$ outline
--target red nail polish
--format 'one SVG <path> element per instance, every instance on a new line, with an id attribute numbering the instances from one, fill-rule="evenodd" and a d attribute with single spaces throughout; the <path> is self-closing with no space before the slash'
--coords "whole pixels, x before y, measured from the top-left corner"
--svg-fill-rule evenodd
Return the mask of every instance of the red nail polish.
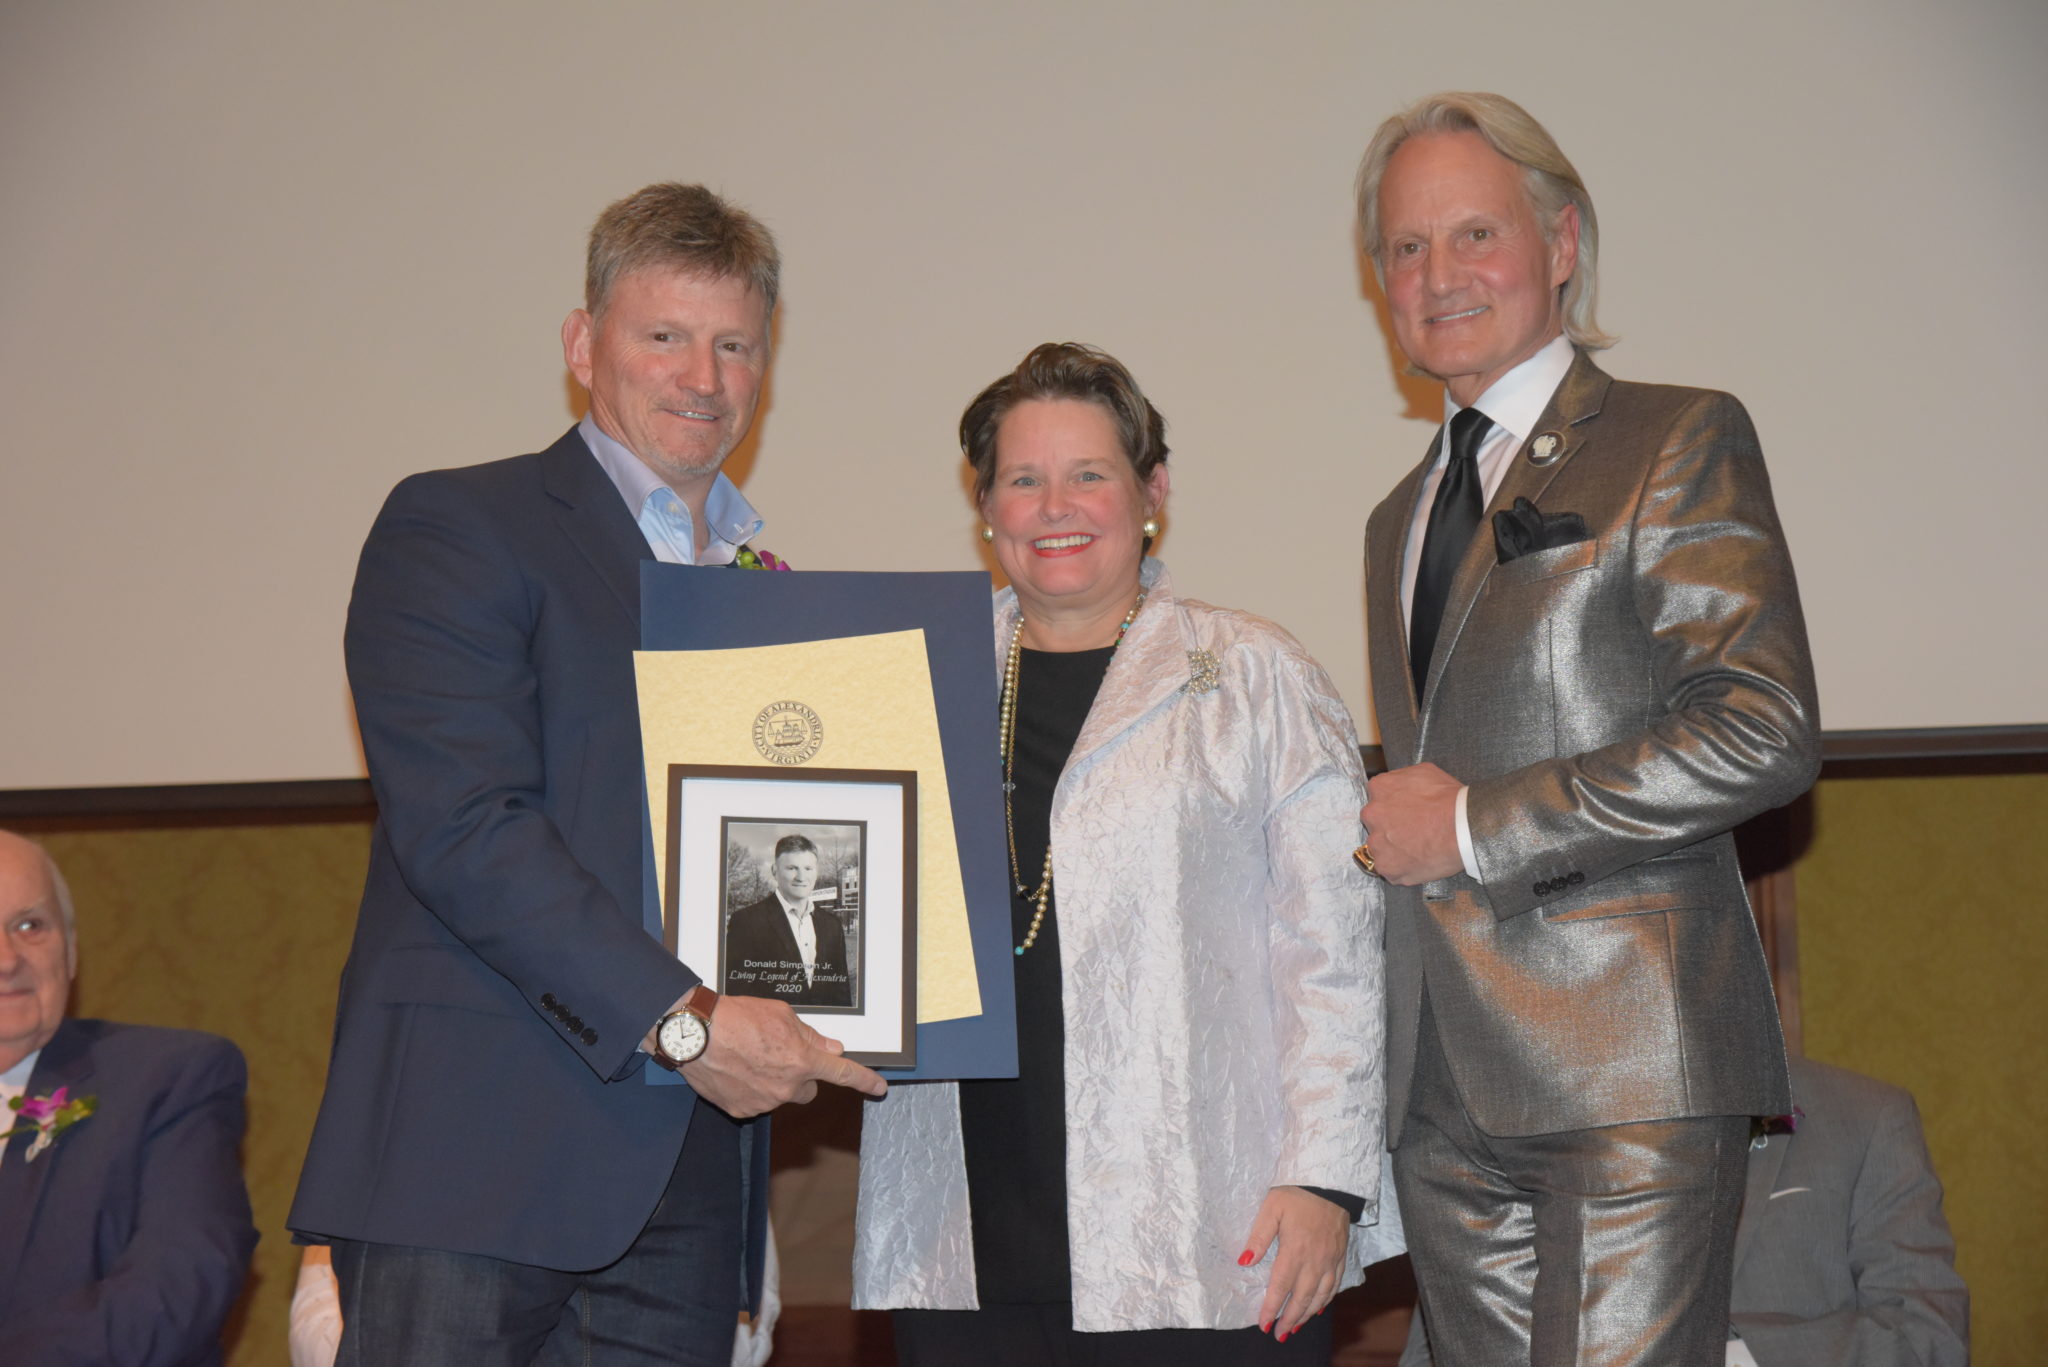
<path id="1" fill-rule="evenodd" d="M 1266 1320 L 1261 1322 L 1261 1332 L 1266 1333 L 1271 1331 L 1272 1324 L 1272 1320 Z"/>
<path id="2" fill-rule="evenodd" d="M 1276 1342 L 1280 1343 L 1284 1343 L 1289 1335 L 1284 1331 L 1276 1336 Z"/>
<path id="3" fill-rule="evenodd" d="M 1251 1250 L 1247 1249 L 1240 1256 L 1238 1260 L 1238 1265 L 1242 1267 L 1251 1265 L 1255 1260 L 1254 1254 Z"/>

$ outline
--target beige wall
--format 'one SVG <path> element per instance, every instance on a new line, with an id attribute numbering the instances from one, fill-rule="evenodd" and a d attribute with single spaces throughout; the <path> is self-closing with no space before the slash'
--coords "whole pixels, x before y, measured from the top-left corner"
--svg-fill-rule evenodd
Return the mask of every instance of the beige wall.
<path id="1" fill-rule="evenodd" d="M 704 179 L 760 212 L 782 236 L 789 263 L 781 349 L 760 437 L 736 467 L 771 522 L 764 543 L 812 569 L 970 568 L 980 563 L 950 434 L 964 400 L 1036 341 L 1078 336 L 1125 356 L 1173 423 L 1175 492 L 1162 549 L 1190 594 L 1267 613 L 1297 631 L 1360 711 L 1365 697 L 1357 556 L 1363 512 L 1424 449 L 1434 397 L 1399 377 L 1350 242 L 1349 180 L 1369 130 L 1398 103 L 1440 87 L 1507 90 L 1551 124 L 1596 191 L 1605 231 L 1604 321 L 1626 338 L 1615 372 L 1733 389 L 1750 403 L 1766 441 L 1808 596 L 1830 727 L 2038 722 L 2045 649 L 2032 600 L 2034 527 L 2048 475 L 2012 416 L 2043 371 L 2048 257 L 2025 243 L 2048 209 L 2038 150 L 2048 126 L 2048 8 L 2029 0 L 1729 0 L 1718 4 L 1480 0 L 1458 7 L 1296 0 L 788 3 L 500 0 L 301 6 L 254 0 L 30 2 L 0 8 L 0 403 L 9 421 L 0 496 L 1 788 L 349 776 L 360 772 L 336 642 L 356 549 L 382 494 L 405 472 L 535 449 L 572 415 L 555 332 L 578 295 L 581 235 L 601 204 L 654 178 Z"/>
<path id="2" fill-rule="evenodd" d="M 2048 1339 L 2039 1215 L 2048 1202 L 2038 1148 L 2048 1128 L 2048 1017 L 2039 988 L 2048 977 L 2048 774 L 1998 777 L 1826 781 L 1815 791 L 1813 842 L 1798 867 L 1799 934 L 1807 1053 L 1909 1086 L 1919 1097 L 1975 1303 L 1976 1361 L 1984 1367 L 2024 1367 Z M 58 833 L 44 835 L 78 893 L 81 967 L 78 1012 L 214 1030 L 239 1041 L 253 1077 L 245 1165 L 263 1237 L 234 1367 L 279 1363 L 296 1255 L 282 1226 L 323 1080 L 335 990 L 369 846 L 365 824 L 306 825 Z M 843 1285 L 852 1156 L 845 1118 L 836 1113 L 784 1127 L 776 1205 L 788 1272 L 800 1300 Z"/>

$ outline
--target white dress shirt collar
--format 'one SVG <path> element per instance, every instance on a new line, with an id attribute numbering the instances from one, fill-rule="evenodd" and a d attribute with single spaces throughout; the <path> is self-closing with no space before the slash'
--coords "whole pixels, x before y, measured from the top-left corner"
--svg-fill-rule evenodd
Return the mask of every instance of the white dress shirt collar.
<path id="1" fill-rule="evenodd" d="M 807 986 L 812 981 L 817 961 L 817 938 L 811 898 L 807 897 L 794 903 L 777 888 L 775 894 L 784 911 L 797 944 L 802 962 Z"/>
<path id="2" fill-rule="evenodd" d="M 1509 448 L 1517 449 L 1533 435 L 1535 426 L 1573 362 L 1575 351 L 1569 339 L 1561 334 L 1493 383 L 1474 404 L 1499 428 L 1504 428 L 1514 436 Z M 1448 442 L 1448 424 L 1461 409 L 1446 391 L 1444 401 L 1445 441 Z M 1496 478 L 1487 480 L 1489 497 L 1500 481 Z M 1439 465 L 1448 457 L 1440 450 Z"/>
<path id="3" fill-rule="evenodd" d="M 670 563 L 713 565 L 732 563 L 740 546 L 759 534 L 764 522 L 736 487 L 722 472 L 715 477 L 704 508 L 708 531 L 700 546 L 695 524 L 686 505 L 649 465 L 604 432 L 588 413 L 578 425 L 578 433 L 620 493 L 657 559 Z"/>

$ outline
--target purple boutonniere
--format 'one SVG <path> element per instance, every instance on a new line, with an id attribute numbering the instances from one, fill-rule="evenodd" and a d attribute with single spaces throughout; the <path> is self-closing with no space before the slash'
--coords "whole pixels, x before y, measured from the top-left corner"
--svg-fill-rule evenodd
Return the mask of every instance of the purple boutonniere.
<path id="1" fill-rule="evenodd" d="M 1792 1112 L 1787 1115 L 1751 1118 L 1751 1147 L 1762 1147 L 1767 1143 L 1770 1136 L 1778 1134 L 1794 1134 L 1804 1117 L 1803 1109 L 1795 1105 Z"/>
<path id="2" fill-rule="evenodd" d="M 757 550 L 747 545 L 742 545 L 737 551 L 734 563 L 737 568 L 756 570 L 789 571 L 793 567 L 766 550 Z"/>
<path id="3" fill-rule="evenodd" d="M 36 1137 L 25 1152 L 24 1161 L 31 1161 L 52 1145 L 56 1136 L 93 1113 L 97 1106 L 97 1096 L 69 1097 L 68 1087 L 60 1087 L 54 1092 L 38 1098 L 20 1097 L 9 1100 L 8 1107 L 32 1124 L 18 1124 L 0 1135 L 0 1142 L 20 1133 L 34 1133 Z"/>

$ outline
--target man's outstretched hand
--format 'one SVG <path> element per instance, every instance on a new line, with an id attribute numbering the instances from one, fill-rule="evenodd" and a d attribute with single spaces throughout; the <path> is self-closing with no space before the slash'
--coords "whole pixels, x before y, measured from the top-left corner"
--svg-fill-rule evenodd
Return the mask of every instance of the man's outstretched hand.
<path id="1" fill-rule="evenodd" d="M 696 1094 L 738 1120 L 762 1114 L 785 1104 L 810 1102 L 820 1082 L 846 1087 L 878 1098 L 887 1092 L 887 1083 L 875 1072 L 842 1056 L 842 1045 L 802 1023 L 786 1003 L 766 998 L 721 996 L 712 1018 L 710 1041 L 703 1054 L 679 1070 Z"/>

